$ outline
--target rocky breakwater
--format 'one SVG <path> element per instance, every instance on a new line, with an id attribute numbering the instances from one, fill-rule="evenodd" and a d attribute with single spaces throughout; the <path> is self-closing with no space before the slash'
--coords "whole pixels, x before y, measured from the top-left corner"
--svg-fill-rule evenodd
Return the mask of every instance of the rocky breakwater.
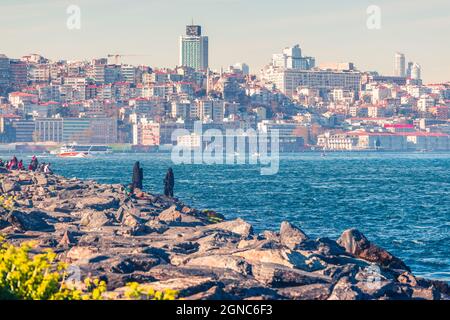
<path id="1" fill-rule="evenodd" d="M 124 297 L 124 286 L 130 282 L 137 282 L 156 290 L 169 289 L 178 290 L 180 298 L 189 299 L 315 299 L 350 300 L 365 299 L 449 299 L 448 284 L 415 277 L 403 262 L 385 250 L 372 243 L 356 229 L 346 230 L 337 241 L 327 238 L 311 239 L 303 231 L 287 222 L 283 222 L 279 232 L 267 231 L 256 235 L 251 225 L 241 219 L 226 221 L 218 214 L 194 209 L 176 199 L 143 193 L 138 198 L 129 196 L 122 185 L 105 185 L 94 182 L 37 173 L 3 171 L 0 175 L 2 198 L 15 197 L 14 206 L 0 209 L 0 233 L 6 236 L 8 242 L 14 244 L 32 240 L 37 243 L 36 252 L 49 248 L 56 252 L 60 261 L 65 261 L 83 277 L 88 276 L 101 278 L 107 282 L 108 292 L 119 299 Z"/>

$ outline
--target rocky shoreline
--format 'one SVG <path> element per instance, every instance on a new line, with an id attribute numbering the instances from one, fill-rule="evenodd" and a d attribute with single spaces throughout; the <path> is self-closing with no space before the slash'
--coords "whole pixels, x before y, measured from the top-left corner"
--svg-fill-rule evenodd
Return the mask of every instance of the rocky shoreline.
<path id="1" fill-rule="evenodd" d="M 96 277 L 107 281 L 108 293 L 118 299 L 124 298 L 124 288 L 128 282 L 137 282 L 157 290 L 171 289 L 179 291 L 179 297 L 185 299 L 280 299 L 317 300 L 404 299 L 449 300 L 449 284 L 415 277 L 405 263 L 385 250 L 372 243 L 356 229 L 346 230 L 337 241 L 327 238 L 311 239 L 300 229 L 287 222 L 283 222 L 278 232 L 266 231 L 261 234 L 255 234 L 251 225 L 240 219 L 229 221 L 216 212 L 196 210 L 176 199 L 145 193 L 131 198 L 122 185 L 107 185 L 89 181 L 31 172 L 10 172 L 3 169 L 0 173 L 1 196 L 15 198 L 14 208 L 0 208 L 0 234 L 5 235 L 8 243 L 15 244 L 33 240 L 37 243 L 36 251 L 51 249 L 58 254 L 58 260 L 66 262 L 83 277 Z"/>

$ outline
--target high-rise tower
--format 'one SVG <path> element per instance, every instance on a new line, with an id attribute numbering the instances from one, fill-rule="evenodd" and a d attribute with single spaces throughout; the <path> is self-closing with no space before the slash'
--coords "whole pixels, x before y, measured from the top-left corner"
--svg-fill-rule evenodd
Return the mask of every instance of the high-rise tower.
<path id="1" fill-rule="evenodd" d="M 406 77 L 406 64 L 405 55 L 402 53 L 396 53 L 394 57 L 394 76 L 401 77 Z"/>
<path id="2" fill-rule="evenodd" d="M 202 36 L 202 27 L 198 25 L 188 25 L 186 28 L 186 35 L 180 37 L 180 59 L 179 64 L 182 66 L 190 67 L 198 71 L 207 71 L 209 64 L 209 45 L 207 36 Z"/>

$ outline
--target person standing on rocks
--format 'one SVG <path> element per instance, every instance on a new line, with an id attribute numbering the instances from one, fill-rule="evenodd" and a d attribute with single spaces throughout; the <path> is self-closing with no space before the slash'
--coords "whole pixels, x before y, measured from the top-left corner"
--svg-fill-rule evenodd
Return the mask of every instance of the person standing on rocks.
<path id="1" fill-rule="evenodd" d="M 38 168 L 38 160 L 36 156 L 34 154 L 31 161 L 31 162 L 29 166 L 29 170 L 32 171 L 36 171 Z"/>
<path id="2" fill-rule="evenodd" d="M 140 168 L 140 164 L 141 163 L 137 162 L 134 164 L 133 171 L 131 191 L 134 192 L 135 189 L 139 189 L 142 190 L 143 186 L 143 170 L 144 169 Z"/>
<path id="3" fill-rule="evenodd" d="M 174 195 L 174 191 L 173 193 L 174 187 L 174 176 L 172 168 L 169 168 L 164 179 L 164 195 L 168 197 L 173 197 Z"/>

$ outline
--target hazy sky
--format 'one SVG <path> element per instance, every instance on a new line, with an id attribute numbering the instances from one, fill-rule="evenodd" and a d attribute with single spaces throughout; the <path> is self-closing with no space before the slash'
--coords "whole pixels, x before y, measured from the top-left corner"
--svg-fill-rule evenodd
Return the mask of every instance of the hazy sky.
<path id="1" fill-rule="evenodd" d="M 283 47 L 299 43 L 305 55 L 315 56 L 318 62 L 353 61 L 361 71 L 375 70 L 388 75 L 392 74 L 394 52 L 405 52 L 407 59 L 421 64 L 425 82 L 437 82 L 450 81 L 450 0 L 316 0 L 312 1 L 294 0 L 72 0 L 0 0 L 0 52 L 12 57 L 18 57 L 30 53 L 39 53 L 52 59 L 80 59 L 104 56 L 109 53 L 141 54 L 146 56 L 124 58 L 122 62 L 172 67 L 178 63 L 178 39 L 191 19 L 204 26 L 204 33 L 210 37 L 210 63 L 212 68 L 226 67 L 237 62 L 247 62 L 254 73 L 271 60 L 271 54 L 281 51 Z M 69 30 L 66 26 L 67 17 L 66 8 L 73 3 L 81 8 L 81 30 Z M 381 30 L 369 30 L 366 26 L 367 15 L 366 10 L 369 5 L 378 5 L 381 9 Z"/>

